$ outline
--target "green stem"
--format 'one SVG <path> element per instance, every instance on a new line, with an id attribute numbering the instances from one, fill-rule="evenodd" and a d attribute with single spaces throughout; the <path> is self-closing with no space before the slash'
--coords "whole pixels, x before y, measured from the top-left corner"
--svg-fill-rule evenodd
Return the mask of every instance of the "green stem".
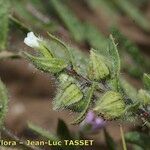
<path id="1" fill-rule="evenodd" d="M 120 126 L 120 131 L 122 140 L 123 150 L 127 150 L 126 142 L 125 141 L 123 129 L 121 124 Z"/>

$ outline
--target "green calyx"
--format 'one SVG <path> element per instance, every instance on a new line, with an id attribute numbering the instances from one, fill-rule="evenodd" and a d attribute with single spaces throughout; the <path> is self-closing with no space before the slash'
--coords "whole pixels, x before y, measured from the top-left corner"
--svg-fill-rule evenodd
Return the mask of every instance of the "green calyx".
<path id="1" fill-rule="evenodd" d="M 53 58 L 37 57 L 33 56 L 27 53 L 25 53 L 25 56 L 32 62 L 34 66 L 40 70 L 44 71 L 45 72 L 54 73 L 52 74 L 58 73 L 63 70 L 63 69 L 67 67 L 68 64 L 63 60 L 59 58 Z"/>
<path id="2" fill-rule="evenodd" d="M 94 50 L 91 50 L 90 53 L 90 61 L 88 69 L 88 75 L 89 79 L 97 81 L 99 81 L 106 78 L 109 74 L 109 70 L 105 62 L 105 59 L 100 55 L 94 52 Z"/>
<path id="3" fill-rule="evenodd" d="M 98 100 L 94 109 L 97 114 L 101 114 L 105 117 L 104 118 L 110 119 L 114 119 L 120 117 L 125 111 L 125 103 L 124 103 L 122 95 L 120 93 L 112 91 L 108 91 L 99 99 Z"/>
<path id="4" fill-rule="evenodd" d="M 54 109 L 58 109 L 65 108 L 71 106 L 76 103 L 80 101 L 83 97 L 83 94 L 79 87 L 75 84 L 71 83 L 73 84 L 68 85 L 65 89 L 60 89 L 58 90 L 58 94 L 56 96 L 53 105 L 54 103 Z"/>

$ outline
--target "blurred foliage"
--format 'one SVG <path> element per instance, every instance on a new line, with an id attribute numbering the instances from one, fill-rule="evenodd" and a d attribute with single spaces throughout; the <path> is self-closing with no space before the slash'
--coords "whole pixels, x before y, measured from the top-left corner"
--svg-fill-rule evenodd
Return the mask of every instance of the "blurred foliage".
<path id="1" fill-rule="evenodd" d="M 8 20 L 10 8 L 10 2 L 9 0 L 5 1 L 4 0 L 0 0 L 0 51 L 3 50 L 5 50 L 7 41 L 8 27 Z"/>
<path id="2" fill-rule="evenodd" d="M 135 132 L 130 132 L 126 133 L 125 137 L 126 141 L 130 143 L 135 144 L 141 147 L 145 150 L 149 150 L 150 146 L 149 140 L 150 138 L 150 136 L 147 135 L 143 133 Z"/>

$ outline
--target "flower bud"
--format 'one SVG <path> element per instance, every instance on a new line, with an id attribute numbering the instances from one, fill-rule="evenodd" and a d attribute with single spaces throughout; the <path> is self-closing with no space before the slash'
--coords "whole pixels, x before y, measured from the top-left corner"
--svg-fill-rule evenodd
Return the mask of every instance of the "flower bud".
<path id="1" fill-rule="evenodd" d="M 140 102 L 144 105 L 146 105 L 150 104 L 150 95 L 146 90 L 140 89 L 138 92 L 138 98 Z"/>
<path id="2" fill-rule="evenodd" d="M 62 90 L 60 88 L 58 91 L 58 95 L 56 95 L 56 97 L 54 101 L 54 109 L 56 109 L 68 107 L 78 102 L 83 98 L 83 94 L 82 92 L 76 84 L 70 84 L 69 86 Z"/>
<path id="3" fill-rule="evenodd" d="M 94 109 L 97 112 L 95 113 L 101 114 L 106 118 L 110 119 L 114 119 L 119 117 L 124 113 L 125 109 L 125 104 L 124 102 L 121 94 L 117 92 L 111 91 L 106 92 L 99 100 L 98 100 Z"/>
<path id="4" fill-rule="evenodd" d="M 105 78 L 109 75 L 109 70 L 106 64 L 105 63 L 105 62 L 104 58 L 100 55 L 96 53 L 92 50 L 90 52 L 90 61 L 88 69 L 88 75 L 89 79 L 98 81 Z"/>
<path id="5" fill-rule="evenodd" d="M 33 48 L 38 48 L 39 46 L 39 42 L 42 40 L 40 38 L 36 37 L 34 33 L 32 32 L 30 32 L 26 35 L 28 36 L 24 39 L 24 43 L 30 47 Z"/>

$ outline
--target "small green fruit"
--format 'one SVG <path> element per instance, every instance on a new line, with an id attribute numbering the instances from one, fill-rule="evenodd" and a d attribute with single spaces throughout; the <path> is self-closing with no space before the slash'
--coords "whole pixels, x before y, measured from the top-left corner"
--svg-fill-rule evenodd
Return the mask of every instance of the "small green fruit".
<path id="1" fill-rule="evenodd" d="M 99 100 L 98 100 L 94 109 L 98 114 L 102 114 L 105 118 L 112 119 L 118 118 L 119 117 L 124 113 L 125 109 L 125 104 L 124 102 L 121 94 L 117 92 L 111 91 L 106 92 Z"/>
<path id="2" fill-rule="evenodd" d="M 78 102 L 83 98 L 83 94 L 79 87 L 75 84 L 70 84 L 69 86 L 62 90 L 61 88 L 58 92 L 58 95 L 56 97 L 54 101 L 54 109 L 58 109 L 68 107 Z"/>
<path id="3" fill-rule="evenodd" d="M 140 89 L 138 92 L 138 98 L 140 102 L 144 105 L 146 105 L 150 104 L 150 95 L 146 90 Z"/>
<path id="4" fill-rule="evenodd" d="M 109 70 L 106 64 L 105 65 L 105 61 L 104 58 L 100 55 L 96 53 L 92 50 L 90 52 L 90 61 L 88 69 L 88 75 L 89 79 L 99 81 L 102 79 L 106 78 L 109 74 Z"/>

